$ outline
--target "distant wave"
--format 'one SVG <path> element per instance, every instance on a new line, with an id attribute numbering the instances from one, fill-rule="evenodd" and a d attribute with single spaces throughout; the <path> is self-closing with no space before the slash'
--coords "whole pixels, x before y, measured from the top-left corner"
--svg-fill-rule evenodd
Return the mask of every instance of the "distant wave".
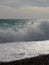
<path id="1" fill-rule="evenodd" d="M 14 23 L 14 26 L 11 26 L 11 23 L 10 24 L 8 24 L 8 26 L 10 25 L 11 27 L 8 27 L 7 29 L 5 28 L 5 29 L 2 28 L 7 27 L 7 24 L 6 25 L 4 24 L 4 27 L 2 27 L 0 28 L 0 42 L 5 43 L 5 42 L 20 42 L 20 41 L 41 41 L 41 40 L 49 40 L 49 20 L 29 20 L 29 21 L 27 21 L 25 20 L 27 22 L 27 24 L 26 23 L 20 24 L 20 26 L 19 26 L 20 28 L 17 28 Z M 24 20 L 21 20 L 21 23 L 23 22 Z M 1 25 L 1 22 L 0 22 L 0 25 Z M 20 21 L 19 21 L 20 22 Z M 2 25 L 3 25 L 3 24 Z M 15 26 L 15 27 L 14 27 Z"/>

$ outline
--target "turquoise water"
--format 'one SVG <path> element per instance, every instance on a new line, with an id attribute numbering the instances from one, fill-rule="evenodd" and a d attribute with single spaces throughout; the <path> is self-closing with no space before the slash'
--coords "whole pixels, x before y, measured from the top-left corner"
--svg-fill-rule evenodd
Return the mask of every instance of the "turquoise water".
<path id="1" fill-rule="evenodd" d="M 26 26 L 28 21 L 30 20 L 26 20 L 16 19 L 0 19 L 0 28 L 4 29 L 11 28 L 15 29 L 20 28 L 22 28 Z"/>

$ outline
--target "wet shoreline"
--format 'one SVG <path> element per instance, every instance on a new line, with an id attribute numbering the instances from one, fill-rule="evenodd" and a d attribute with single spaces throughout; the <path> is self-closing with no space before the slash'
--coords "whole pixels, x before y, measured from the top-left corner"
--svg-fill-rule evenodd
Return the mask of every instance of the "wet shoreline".
<path id="1" fill-rule="evenodd" d="M 19 60 L 12 61 L 6 62 L 0 62 L 0 65 L 49 65 L 49 54 L 42 54 L 44 55 L 40 55 L 35 57 L 27 58 Z"/>

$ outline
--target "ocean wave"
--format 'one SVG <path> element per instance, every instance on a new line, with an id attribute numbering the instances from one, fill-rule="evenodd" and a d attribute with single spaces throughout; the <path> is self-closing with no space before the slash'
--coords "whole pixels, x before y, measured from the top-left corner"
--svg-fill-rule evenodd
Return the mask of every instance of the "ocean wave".
<path id="1" fill-rule="evenodd" d="M 18 29 L 15 25 L 11 27 L 9 27 L 5 29 L 2 29 L 5 27 L 1 27 L 0 30 L 0 42 L 3 42 L 1 43 L 6 42 L 14 42 L 27 41 L 38 41 L 45 40 L 49 40 L 49 20 L 28 20 L 30 21 L 26 23 L 28 24 L 25 23 L 24 25 L 24 23 L 19 25 Z M 23 22 L 22 20 L 21 24 Z M 19 20 L 19 22 L 20 22 L 20 21 Z M 5 25 L 5 24 L 4 23 L 4 25 Z M 9 23 L 9 25 L 10 25 L 10 24 Z"/>

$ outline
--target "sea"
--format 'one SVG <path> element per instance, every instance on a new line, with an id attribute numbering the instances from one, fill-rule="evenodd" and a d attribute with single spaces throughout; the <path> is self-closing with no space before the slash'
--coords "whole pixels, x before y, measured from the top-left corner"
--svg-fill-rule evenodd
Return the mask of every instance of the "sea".
<path id="1" fill-rule="evenodd" d="M 23 59 L 24 58 L 28 58 L 36 56 L 43 54 L 49 54 L 49 19 L 0 19 L 0 61 L 9 61 Z"/>

